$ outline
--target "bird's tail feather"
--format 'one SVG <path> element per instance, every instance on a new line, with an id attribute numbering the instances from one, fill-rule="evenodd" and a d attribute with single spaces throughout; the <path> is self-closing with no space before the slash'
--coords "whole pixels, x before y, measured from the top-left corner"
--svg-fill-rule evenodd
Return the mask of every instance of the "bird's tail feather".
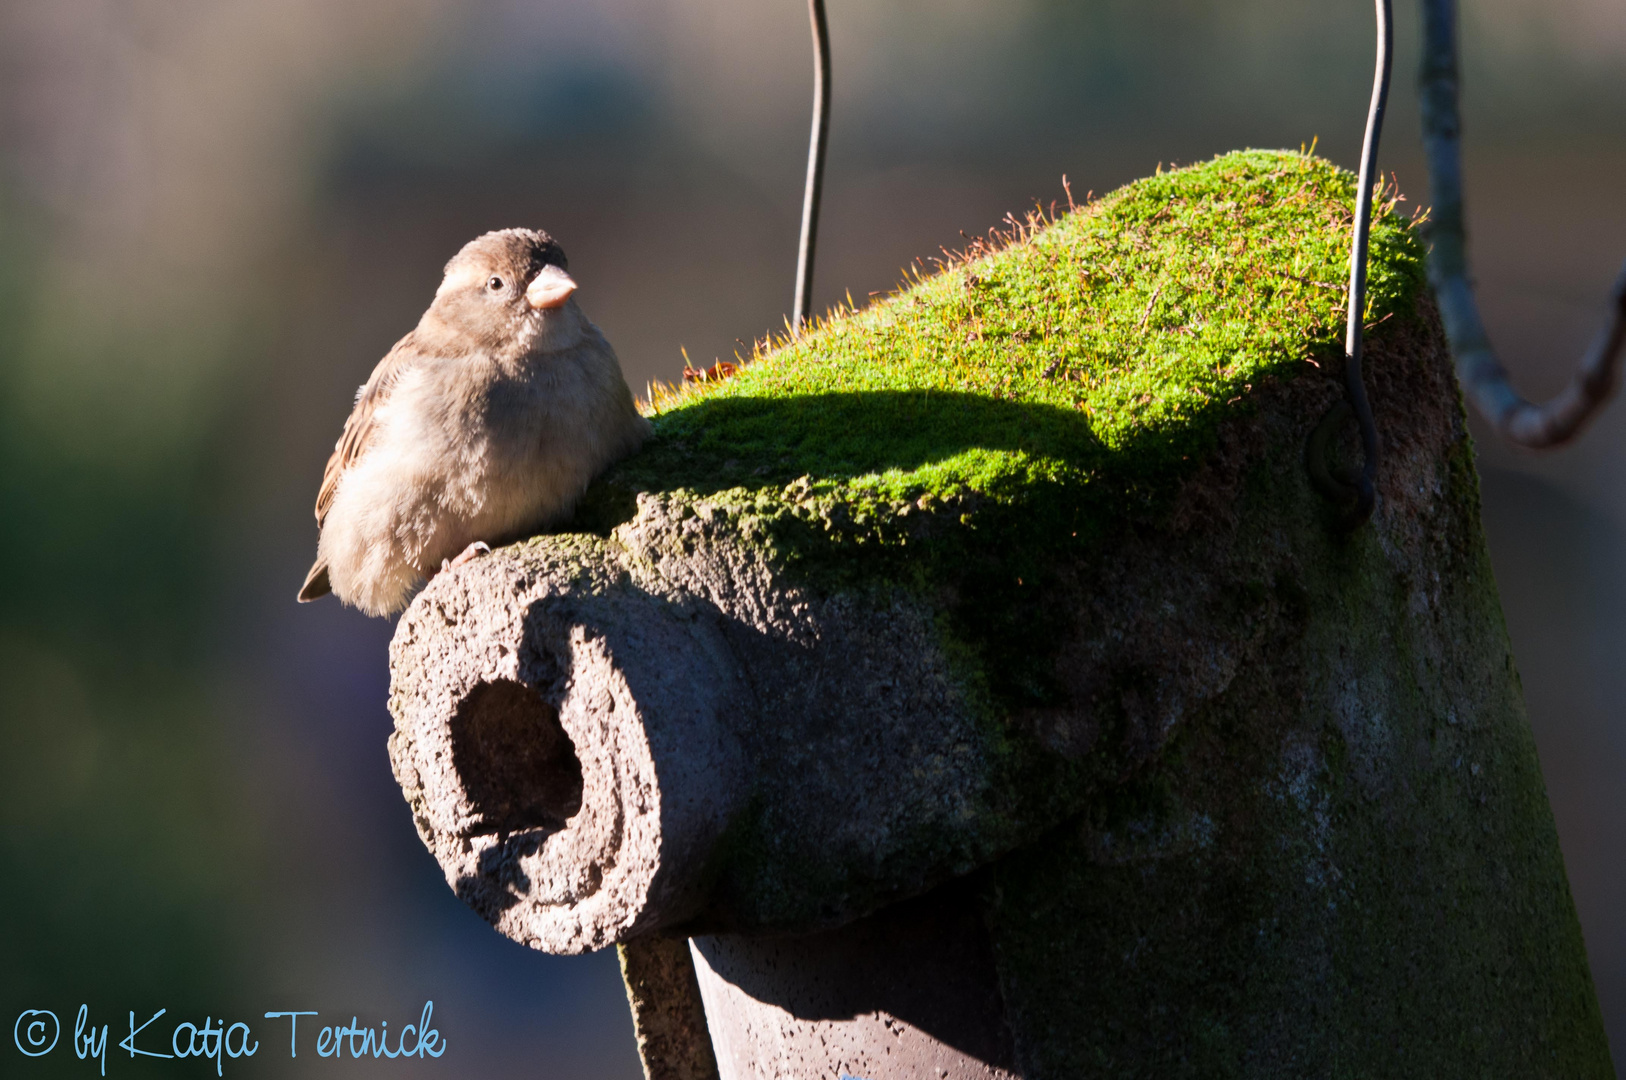
<path id="1" fill-rule="evenodd" d="M 331 586 L 329 578 L 328 567 L 325 561 L 319 559 L 311 568 L 298 594 L 297 600 L 302 603 L 312 601 L 331 592 Z"/>

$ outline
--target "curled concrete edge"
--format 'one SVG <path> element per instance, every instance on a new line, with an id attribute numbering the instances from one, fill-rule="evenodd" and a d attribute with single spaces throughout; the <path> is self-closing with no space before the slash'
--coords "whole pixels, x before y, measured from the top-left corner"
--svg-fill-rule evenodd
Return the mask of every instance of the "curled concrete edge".
<path id="1" fill-rule="evenodd" d="M 1019 610 L 1054 633 L 1054 701 L 1015 709 L 980 699 L 945 635 L 953 594 L 877 583 L 863 590 L 815 588 L 774 560 L 752 508 L 676 494 L 639 494 L 636 513 L 605 536 L 558 534 L 507 547 L 436 578 L 402 618 L 392 650 L 393 760 L 421 834 L 457 893 L 510 938 L 552 952 L 580 952 L 654 933 L 800 933 L 838 926 L 966 872 L 1029 842 L 1156 757 L 1178 729 L 1252 665 L 1271 662 L 1268 627 L 1302 623 L 1304 560 L 1320 560 L 1317 506 L 1291 452 L 1339 389 L 1332 379 L 1298 378 L 1260 387 L 1258 412 L 1223 429 L 1213 460 L 1186 481 L 1167 513 L 1123 543 L 1058 560 Z M 1392 472 L 1415 466 L 1432 479 L 1442 467 L 1436 440 L 1459 430 L 1451 407 L 1393 412 L 1397 384 L 1414 400 L 1453 402 L 1435 330 L 1425 323 L 1372 343 L 1374 386 L 1384 405 Z M 1436 479 L 1382 484 L 1381 528 L 1409 530 Z M 1283 514 L 1313 529 L 1308 535 L 1282 531 Z"/>
<path id="2" fill-rule="evenodd" d="M 422 837 L 459 896 L 507 937 L 547 952 L 570 954 L 590 951 L 684 919 L 702 903 L 705 870 L 745 791 L 739 748 L 719 719 L 737 705 L 738 674 L 713 625 L 640 593 L 600 596 L 551 592 L 527 601 L 458 607 L 461 594 L 410 609 L 398 629 L 393 652 L 413 649 L 413 677 L 391 695 L 398 727 L 389 744 L 393 766 Z M 442 623 L 437 635 L 423 621 Z"/>

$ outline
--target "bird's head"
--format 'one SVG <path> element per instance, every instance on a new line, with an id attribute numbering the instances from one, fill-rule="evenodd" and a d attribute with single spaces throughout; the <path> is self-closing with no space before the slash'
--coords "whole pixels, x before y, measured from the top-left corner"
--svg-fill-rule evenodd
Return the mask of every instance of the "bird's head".
<path id="1" fill-rule="evenodd" d="M 576 336 L 580 315 L 571 299 L 577 286 L 566 270 L 567 260 L 562 248 L 544 231 L 524 229 L 508 229 L 487 233 L 469 242 L 449 262 L 429 313 L 449 329 L 469 336 L 483 348 L 492 349 L 517 340 L 528 343 L 540 336 L 549 339 Z"/>

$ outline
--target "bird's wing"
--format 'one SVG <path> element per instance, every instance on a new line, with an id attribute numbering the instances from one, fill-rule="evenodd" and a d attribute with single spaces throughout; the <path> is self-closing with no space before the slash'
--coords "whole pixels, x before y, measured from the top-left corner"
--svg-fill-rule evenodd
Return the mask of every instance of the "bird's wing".
<path id="1" fill-rule="evenodd" d="M 359 389 L 354 407 L 327 463 L 315 505 L 315 515 L 319 526 L 323 523 L 335 497 L 339 483 L 346 470 L 358 460 L 367 447 L 375 428 L 374 418 L 379 407 L 385 402 L 402 374 L 423 358 L 413 332 L 403 337 L 377 365 L 366 383 Z"/>

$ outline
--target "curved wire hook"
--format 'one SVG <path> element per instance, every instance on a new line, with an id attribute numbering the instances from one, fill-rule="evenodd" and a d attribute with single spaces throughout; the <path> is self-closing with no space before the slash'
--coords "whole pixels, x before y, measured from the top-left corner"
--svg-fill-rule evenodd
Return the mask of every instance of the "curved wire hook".
<path id="1" fill-rule="evenodd" d="M 818 222 L 829 128 L 830 76 L 830 53 L 824 0 L 808 0 L 815 61 L 814 103 L 793 309 L 792 330 L 798 335 L 811 315 L 811 293 Z"/>
<path id="2" fill-rule="evenodd" d="M 1511 386 L 1507 373 L 1491 348 L 1469 278 L 1461 176 L 1459 94 L 1455 0 L 1423 0 L 1424 40 L 1420 85 L 1424 141 L 1429 163 L 1432 207 L 1428 236 L 1431 242 L 1429 273 L 1464 392 L 1484 417 L 1509 441 L 1531 448 L 1553 447 L 1569 441 L 1607 400 L 1616 386 L 1619 360 L 1626 342 L 1626 266 L 1614 284 L 1608 321 L 1581 361 L 1573 381 L 1559 395 L 1541 405 L 1528 401 Z"/>
<path id="3" fill-rule="evenodd" d="M 1307 460 L 1312 477 L 1325 495 L 1337 502 L 1355 501 L 1341 522 L 1346 529 L 1356 528 L 1370 517 L 1375 504 L 1375 480 L 1381 450 L 1362 374 L 1363 328 L 1366 297 L 1369 234 L 1375 183 L 1376 160 L 1391 80 L 1393 39 L 1392 0 L 1376 0 L 1377 44 L 1373 88 L 1368 112 L 1359 173 L 1350 265 L 1349 301 L 1346 326 L 1345 400 L 1336 404 L 1313 433 L 1307 447 Z M 1364 462 L 1358 474 L 1332 473 L 1326 462 L 1335 428 L 1352 416 L 1359 424 Z"/>

